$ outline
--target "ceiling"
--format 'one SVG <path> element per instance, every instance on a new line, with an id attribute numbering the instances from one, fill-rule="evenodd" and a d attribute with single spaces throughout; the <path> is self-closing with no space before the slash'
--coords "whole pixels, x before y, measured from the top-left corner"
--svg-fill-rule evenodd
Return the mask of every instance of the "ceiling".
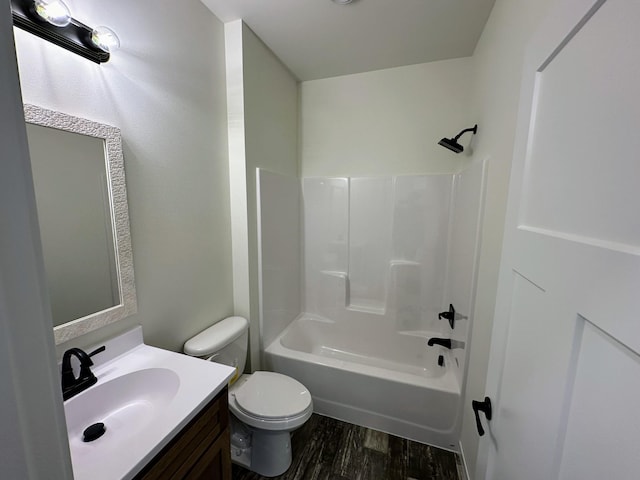
<path id="1" fill-rule="evenodd" d="M 357 0 L 347 5 L 338 5 L 329 0 L 200 0 L 224 23 L 241 18 L 287 66 L 298 79 L 303 81 L 460 57 L 472 55 L 495 0 Z"/>

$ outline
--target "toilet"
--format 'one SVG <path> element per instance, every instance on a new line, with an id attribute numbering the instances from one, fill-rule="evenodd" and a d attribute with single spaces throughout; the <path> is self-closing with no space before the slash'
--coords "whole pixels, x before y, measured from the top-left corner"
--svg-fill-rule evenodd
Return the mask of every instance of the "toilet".
<path id="1" fill-rule="evenodd" d="M 231 458 L 233 462 L 263 476 L 270 477 L 281 475 L 289 468 L 292 458 L 290 436 L 290 432 L 302 426 L 310 417 L 313 411 L 312 399 L 308 390 L 297 380 L 275 372 L 259 371 L 249 374 L 243 374 L 248 348 L 248 321 L 242 317 L 235 316 L 226 318 L 193 337 L 184 344 L 184 353 L 207 360 L 235 367 L 236 372 L 229 382 L 229 409 L 231 413 Z"/>

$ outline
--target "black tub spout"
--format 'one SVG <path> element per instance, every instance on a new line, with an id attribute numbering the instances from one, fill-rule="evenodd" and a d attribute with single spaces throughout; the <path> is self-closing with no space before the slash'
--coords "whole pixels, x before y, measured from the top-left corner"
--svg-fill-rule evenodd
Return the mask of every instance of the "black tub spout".
<path id="1" fill-rule="evenodd" d="M 429 347 L 430 346 L 439 345 L 450 350 L 452 347 L 451 339 L 437 338 L 430 338 L 427 343 Z"/>

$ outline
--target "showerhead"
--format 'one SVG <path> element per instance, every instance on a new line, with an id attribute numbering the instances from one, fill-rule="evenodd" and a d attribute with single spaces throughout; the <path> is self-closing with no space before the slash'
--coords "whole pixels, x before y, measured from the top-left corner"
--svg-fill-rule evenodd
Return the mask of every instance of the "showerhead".
<path id="1" fill-rule="evenodd" d="M 457 153 L 461 153 L 464 149 L 464 147 L 457 142 L 454 138 L 448 139 L 449 138 L 444 138 L 438 142 L 438 144 L 452 151 L 457 154 Z"/>
<path id="2" fill-rule="evenodd" d="M 472 128 L 468 128 L 461 131 L 458 135 L 453 138 L 444 138 L 439 141 L 438 144 L 452 151 L 457 154 L 458 154 L 464 151 L 464 147 L 458 143 L 458 139 L 466 132 L 473 132 L 473 134 L 477 134 L 477 124 Z"/>

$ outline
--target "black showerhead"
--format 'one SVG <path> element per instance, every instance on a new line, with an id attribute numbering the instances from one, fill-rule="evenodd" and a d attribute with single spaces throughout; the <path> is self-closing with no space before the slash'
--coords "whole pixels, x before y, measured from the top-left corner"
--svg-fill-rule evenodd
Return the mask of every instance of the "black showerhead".
<path id="1" fill-rule="evenodd" d="M 454 152 L 455 153 L 461 153 L 464 149 L 465 148 L 461 145 L 454 139 L 443 138 L 438 144 Z"/>
<path id="2" fill-rule="evenodd" d="M 457 154 L 464 151 L 464 147 L 458 143 L 458 139 L 466 132 L 473 132 L 473 134 L 477 134 L 477 124 L 472 128 L 468 128 L 461 131 L 458 135 L 453 138 L 444 138 L 439 141 L 438 144 L 452 151 Z"/>

